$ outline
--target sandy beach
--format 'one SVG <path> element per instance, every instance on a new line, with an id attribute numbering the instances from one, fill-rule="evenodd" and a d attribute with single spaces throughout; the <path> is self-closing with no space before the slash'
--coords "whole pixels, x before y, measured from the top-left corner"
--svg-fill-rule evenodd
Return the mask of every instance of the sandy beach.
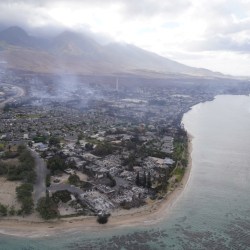
<path id="1" fill-rule="evenodd" d="M 65 232 L 84 231 L 92 231 L 109 230 L 116 228 L 131 227 L 141 225 L 149 225 L 158 223 L 168 216 L 168 212 L 171 208 L 181 197 L 181 195 L 184 189 L 188 184 L 192 162 L 191 156 L 192 148 L 192 141 L 193 137 L 189 134 L 188 139 L 189 162 L 183 178 L 176 188 L 172 192 L 167 194 L 162 200 L 155 201 L 152 205 L 148 205 L 137 209 L 125 210 L 119 210 L 114 212 L 109 219 L 108 223 L 104 225 L 98 224 L 96 221 L 96 217 L 87 217 L 85 216 L 66 218 L 46 222 L 34 216 L 24 217 L 26 218 L 16 217 L 2 218 L 0 221 L 0 234 L 10 235 L 14 236 L 34 238 L 39 237 L 43 237 L 55 235 Z"/>

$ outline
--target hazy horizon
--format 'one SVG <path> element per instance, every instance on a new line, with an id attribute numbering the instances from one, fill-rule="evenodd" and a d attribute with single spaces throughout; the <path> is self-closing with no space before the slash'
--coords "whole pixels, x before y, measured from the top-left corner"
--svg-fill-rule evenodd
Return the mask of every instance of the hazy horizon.
<path id="1" fill-rule="evenodd" d="M 250 34 L 249 30 L 250 18 L 250 0 L 229 0 L 210 1 L 186 0 L 178 0 L 174 2 L 145 0 L 138 2 L 120 0 L 116 1 L 112 0 L 105 1 L 93 0 L 77 1 L 50 1 L 11 0 L 0 3 L 1 14 L 0 21 L 0 28 L 4 29 L 10 26 L 20 26 L 33 35 L 51 35 L 68 29 L 86 33 L 93 36 L 100 42 L 105 43 L 112 41 L 128 43 L 153 52 L 168 58 L 193 67 L 210 69 L 224 74 L 250 76 L 248 68 L 250 61 Z"/>

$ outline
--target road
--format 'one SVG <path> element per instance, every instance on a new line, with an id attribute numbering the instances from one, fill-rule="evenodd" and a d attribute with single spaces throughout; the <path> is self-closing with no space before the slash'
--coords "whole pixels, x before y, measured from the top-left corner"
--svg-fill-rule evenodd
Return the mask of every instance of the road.
<path id="1" fill-rule="evenodd" d="M 68 191 L 71 193 L 75 193 L 79 195 L 84 194 L 85 192 L 79 188 L 72 185 L 66 184 L 53 184 L 55 185 L 51 185 L 48 189 L 48 191 L 52 192 L 53 193 L 57 191 L 67 190 Z"/>
<path id="2" fill-rule="evenodd" d="M 0 103 L 0 110 L 4 108 L 5 104 L 6 104 L 13 101 L 17 98 L 24 96 L 25 92 L 24 89 L 21 88 L 13 85 L 7 84 L 9 85 L 13 87 L 13 88 L 16 92 L 17 93 L 13 96 Z M 5 85 L 7 85 L 6 83 Z"/>
<path id="3" fill-rule="evenodd" d="M 33 151 L 31 151 L 33 158 L 34 156 L 36 167 L 36 174 L 37 176 L 36 181 L 34 185 L 34 203 L 37 204 L 37 202 L 41 197 L 45 197 L 46 195 L 46 176 L 48 171 L 47 168 L 45 161 L 41 158 L 37 152 Z"/>

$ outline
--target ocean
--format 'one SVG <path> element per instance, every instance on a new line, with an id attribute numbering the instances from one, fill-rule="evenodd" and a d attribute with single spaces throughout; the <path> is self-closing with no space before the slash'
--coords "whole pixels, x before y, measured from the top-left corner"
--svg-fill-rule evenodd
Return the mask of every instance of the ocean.
<path id="1" fill-rule="evenodd" d="M 110 230 L 99 232 L 69 232 L 45 238 L 27 239 L 9 236 L 0 235 L 0 250 L 25 249 L 103 249 L 179 249 L 191 250 L 198 249 L 232 249 L 243 250 L 250 249 L 250 96 L 242 96 L 222 95 L 217 97 L 212 101 L 198 104 L 183 116 L 183 122 L 185 129 L 194 137 L 192 141 L 192 167 L 189 179 L 185 188 L 174 204 L 160 222 L 150 226 L 146 223 L 140 226 L 128 228 Z"/>

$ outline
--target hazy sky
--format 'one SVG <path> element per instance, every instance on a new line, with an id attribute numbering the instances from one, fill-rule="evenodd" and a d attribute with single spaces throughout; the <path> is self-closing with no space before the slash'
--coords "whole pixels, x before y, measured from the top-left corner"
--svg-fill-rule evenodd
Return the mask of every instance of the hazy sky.
<path id="1" fill-rule="evenodd" d="M 0 23 L 5 26 L 12 25 L 18 25 L 41 32 L 48 31 L 52 32 L 65 27 L 97 33 L 117 41 L 131 43 L 164 56 L 192 66 L 208 68 L 212 70 L 235 75 L 250 75 L 250 0 L 67 0 L 5 0 L 0 2 Z"/>

